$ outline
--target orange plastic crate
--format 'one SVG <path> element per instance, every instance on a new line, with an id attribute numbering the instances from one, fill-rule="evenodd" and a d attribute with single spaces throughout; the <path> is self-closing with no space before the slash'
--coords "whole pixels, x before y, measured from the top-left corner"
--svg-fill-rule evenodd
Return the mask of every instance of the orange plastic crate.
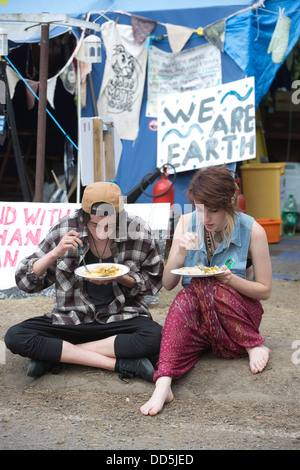
<path id="1" fill-rule="evenodd" d="M 269 218 L 265 219 L 254 219 L 265 229 L 268 241 L 268 243 L 272 244 L 273 243 L 279 243 L 280 241 L 280 225 L 283 221 L 280 219 L 276 219 Z"/>

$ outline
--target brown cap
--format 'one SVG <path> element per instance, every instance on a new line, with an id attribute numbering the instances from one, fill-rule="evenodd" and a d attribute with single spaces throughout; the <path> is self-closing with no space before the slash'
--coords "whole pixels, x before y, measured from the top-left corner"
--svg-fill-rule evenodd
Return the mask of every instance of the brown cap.
<path id="1" fill-rule="evenodd" d="M 96 182 L 87 186 L 84 191 L 82 199 L 82 209 L 86 212 L 90 214 L 91 210 L 93 204 L 102 202 L 107 203 L 112 205 L 117 213 L 121 212 L 124 207 L 123 202 L 123 198 L 119 186 L 114 183 L 110 182 Z"/>

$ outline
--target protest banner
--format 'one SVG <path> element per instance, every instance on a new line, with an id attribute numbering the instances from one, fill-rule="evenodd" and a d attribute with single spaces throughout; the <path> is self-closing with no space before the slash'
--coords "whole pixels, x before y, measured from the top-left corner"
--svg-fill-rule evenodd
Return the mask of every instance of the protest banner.
<path id="1" fill-rule="evenodd" d="M 202 90 L 166 95 L 158 101 L 158 123 L 157 167 L 169 162 L 174 166 L 177 172 L 192 170 L 208 166 L 225 164 L 256 158 L 255 106 L 254 77 L 248 78 Z"/>
<path id="2" fill-rule="evenodd" d="M 55 224 L 60 218 L 72 212 L 76 209 L 80 207 L 80 204 L 60 203 L 40 203 L 18 202 L 0 202 L 0 289 L 6 289 L 15 286 L 15 270 L 18 263 L 25 257 L 31 254 L 35 248 L 43 239 L 51 226 Z"/>
<path id="3" fill-rule="evenodd" d="M 23 258 L 32 254 L 36 247 L 45 237 L 48 231 L 59 219 L 81 207 L 81 204 L 65 203 L 42 203 L 20 202 L 0 202 L 0 290 L 5 290 L 16 286 L 15 279 L 15 271 L 18 264 Z M 154 236 L 163 241 L 168 237 L 170 207 L 170 203 L 160 203 L 156 204 L 124 204 L 125 210 L 144 219 L 152 228 Z M 134 230 L 135 226 L 132 223 L 131 230 Z"/>

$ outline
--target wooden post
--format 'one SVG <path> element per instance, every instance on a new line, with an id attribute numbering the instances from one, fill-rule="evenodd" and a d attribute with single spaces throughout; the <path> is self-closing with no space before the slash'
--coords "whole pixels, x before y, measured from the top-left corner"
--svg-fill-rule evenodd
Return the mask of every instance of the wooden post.
<path id="1" fill-rule="evenodd" d="M 35 202 L 42 202 L 43 200 L 44 177 L 45 169 L 45 154 L 46 132 L 46 122 L 47 116 L 46 112 L 47 106 L 47 89 L 48 67 L 49 36 L 49 24 L 42 24 L 41 31 L 40 67 L 39 72 L 39 97 L 38 114 L 37 137 L 36 169 L 35 188 Z"/>
<path id="2" fill-rule="evenodd" d="M 105 163 L 106 181 L 111 181 L 109 180 L 115 179 L 115 170 L 114 147 L 114 126 L 112 122 L 108 122 L 110 123 L 105 123 L 106 126 L 110 128 L 110 132 L 106 132 L 104 133 L 105 155 Z"/>
<path id="3" fill-rule="evenodd" d="M 103 153 L 103 124 L 101 119 L 95 118 L 93 121 L 93 146 L 94 168 L 94 182 L 105 181 L 105 173 Z"/>

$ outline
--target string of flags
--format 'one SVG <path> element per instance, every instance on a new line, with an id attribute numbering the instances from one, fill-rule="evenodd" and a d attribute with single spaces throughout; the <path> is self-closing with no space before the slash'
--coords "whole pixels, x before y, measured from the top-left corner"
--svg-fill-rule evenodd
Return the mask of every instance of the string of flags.
<path id="1" fill-rule="evenodd" d="M 201 27 L 194 29 L 183 26 L 165 23 L 166 33 L 164 37 L 168 40 L 172 53 L 177 54 L 181 51 L 193 35 L 203 36 L 211 44 L 223 52 L 226 32 L 226 21 L 233 16 L 248 10 L 254 10 L 264 7 L 264 0 L 260 0 L 251 6 L 237 12 L 227 18 L 218 21 L 205 27 Z M 77 89 L 75 68 L 74 61 L 84 38 L 85 31 L 83 31 L 75 49 L 67 62 L 64 66 L 55 76 L 48 79 L 47 84 L 47 99 L 54 110 L 54 96 L 56 87 L 57 79 L 60 78 L 66 90 L 71 94 L 75 94 Z M 279 10 L 279 15 L 274 32 L 268 50 L 274 63 L 279 63 L 283 60 L 288 46 L 289 34 L 289 30 L 291 21 L 288 17 L 284 15 L 284 8 Z M 156 37 L 152 34 L 158 23 L 153 20 L 121 11 L 116 13 L 127 15 L 131 17 L 131 27 L 134 45 L 151 45 L 155 41 L 159 41 L 162 37 Z M 26 87 L 28 109 L 32 109 L 35 103 L 35 99 L 34 94 L 29 91 L 31 87 L 35 94 L 38 90 L 39 82 L 24 78 L 30 87 Z M 8 65 L 7 74 L 11 98 L 13 97 L 16 85 L 20 79 L 19 75 Z M 91 65 L 82 63 L 81 78 L 81 82 L 83 85 L 83 93 L 85 93 L 86 78 L 91 69 Z M 81 106 L 85 107 L 85 98 L 83 97 Z"/>

